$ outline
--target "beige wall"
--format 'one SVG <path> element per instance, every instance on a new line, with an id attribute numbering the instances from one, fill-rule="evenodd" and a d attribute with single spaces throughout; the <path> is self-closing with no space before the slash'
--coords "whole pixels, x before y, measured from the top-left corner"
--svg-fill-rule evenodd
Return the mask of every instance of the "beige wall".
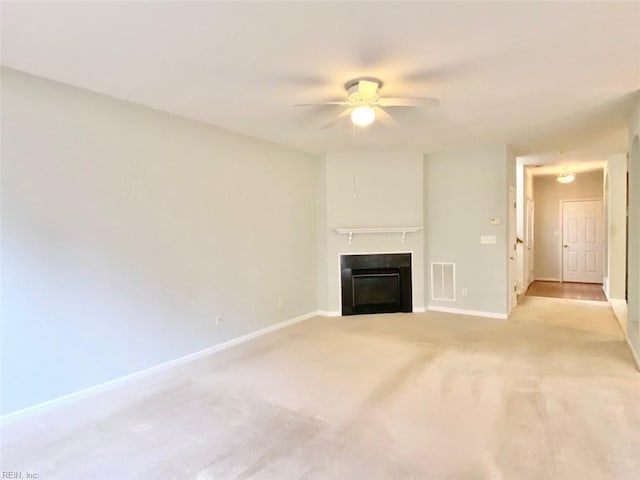
<path id="1" fill-rule="evenodd" d="M 630 120 L 629 129 L 629 223 L 628 245 L 629 249 L 628 262 L 628 334 L 630 342 L 640 366 L 640 99 Z"/>
<path id="2" fill-rule="evenodd" d="M 322 299 L 320 303 L 331 313 L 341 312 L 339 255 L 343 254 L 366 253 L 411 252 L 413 261 L 412 278 L 414 309 L 424 308 L 424 281 L 423 232 L 408 233 L 403 244 L 399 233 L 387 234 L 355 234 L 350 246 L 347 235 L 335 233 L 335 227 L 375 227 L 422 226 L 423 216 L 422 204 L 423 192 L 422 177 L 423 153 L 407 152 L 366 152 L 362 153 L 330 153 L 326 155 L 324 177 L 326 208 L 326 221 L 320 220 L 326 238 L 327 248 L 324 264 L 327 274 L 321 273 L 319 278 L 326 278 L 326 300 Z M 323 295 L 325 291 L 321 286 L 320 290 Z"/>
<path id="3" fill-rule="evenodd" d="M 425 259 L 426 281 L 430 280 L 430 262 L 450 262 L 456 264 L 456 300 L 452 302 L 431 299 L 431 289 L 428 283 L 426 289 L 427 303 L 432 306 L 506 315 L 508 308 L 507 258 L 509 254 L 507 212 L 509 186 L 516 186 L 515 158 L 505 145 L 499 145 L 437 152 L 425 156 L 424 179 L 425 245 Z M 480 236 L 496 236 L 496 244 L 480 244 Z M 500 225 L 491 225 L 490 220 L 495 217 L 501 219 Z M 462 295 L 463 287 L 468 292 L 467 296 Z"/>
<path id="4" fill-rule="evenodd" d="M 560 200 L 594 199 L 603 197 L 603 170 L 578 173 L 575 181 L 569 184 L 562 184 L 556 181 L 555 175 L 539 175 L 534 177 L 534 200 L 535 204 L 534 235 L 535 240 L 534 263 L 534 274 L 536 279 L 555 280 L 559 282 L 562 278 L 562 231 L 560 205 Z"/>
<path id="5" fill-rule="evenodd" d="M 301 153 L 163 113 L 24 74 L 3 69 L 2 82 L 2 413 L 8 412 L 139 371 L 316 309 L 316 160 Z M 216 325 L 217 314 L 225 316 L 222 324 Z"/>
<path id="6" fill-rule="evenodd" d="M 606 213 L 606 248 L 605 252 L 606 265 L 605 274 L 606 278 L 605 287 L 608 298 L 625 300 L 626 274 L 626 203 L 627 161 L 626 154 L 619 154 L 608 158 L 605 171 Z"/>

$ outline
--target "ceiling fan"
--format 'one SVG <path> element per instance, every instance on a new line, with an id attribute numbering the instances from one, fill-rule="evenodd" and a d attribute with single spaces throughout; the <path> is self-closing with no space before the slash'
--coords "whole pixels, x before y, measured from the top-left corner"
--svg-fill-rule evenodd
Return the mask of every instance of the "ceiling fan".
<path id="1" fill-rule="evenodd" d="M 436 106 L 440 103 L 436 98 L 422 97 L 408 97 L 386 98 L 381 96 L 380 90 L 383 85 L 381 80 L 370 77 L 362 77 L 350 81 L 345 84 L 347 96 L 346 100 L 293 105 L 297 107 L 303 106 L 332 105 L 344 106 L 348 107 L 332 121 L 321 128 L 329 128 L 342 118 L 349 115 L 355 125 L 363 127 L 369 125 L 378 119 L 383 123 L 389 125 L 394 125 L 398 122 L 384 109 L 388 107 L 417 107 Z"/>

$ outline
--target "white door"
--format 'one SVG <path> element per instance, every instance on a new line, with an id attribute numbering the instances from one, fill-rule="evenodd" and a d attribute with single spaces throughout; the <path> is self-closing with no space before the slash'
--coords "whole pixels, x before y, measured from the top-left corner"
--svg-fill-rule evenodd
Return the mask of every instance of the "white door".
<path id="1" fill-rule="evenodd" d="M 534 204 L 533 200 L 527 199 L 526 204 L 526 216 L 525 247 L 526 251 L 525 254 L 526 258 L 525 287 L 533 282 L 534 274 Z"/>
<path id="2" fill-rule="evenodd" d="M 511 188 L 509 190 L 509 214 L 508 218 L 509 240 L 508 260 L 509 272 L 509 311 L 515 307 L 517 303 L 517 274 L 516 251 L 517 246 L 516 241 L 517 236 L 516 223 L 517 216 L 516 203 L 516 193 L 515 189 Z"/>
<path id="3" fill-rule="evenodd" d="M 603 275 L 602 241 L 603 235 L 602 200 L 592 200 L 588 201 L 563 201 L 563 238 L 563 281 L 570 282 L 602 283 Z"/>

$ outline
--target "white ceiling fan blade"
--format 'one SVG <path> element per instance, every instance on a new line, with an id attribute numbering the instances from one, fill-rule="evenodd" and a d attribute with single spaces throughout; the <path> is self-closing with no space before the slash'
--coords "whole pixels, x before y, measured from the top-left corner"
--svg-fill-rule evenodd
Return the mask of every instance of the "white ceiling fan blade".
<path id="1" fill-rule="evenodd" d="M 377 102 L 380 106 L 385 107 L 414 107 L 437 106 L 439 105 L 439 101 L 435 98 L 423 97 L 407 97 L 405 98 L 382 98 Z"/>
<path id="2" fill-rule="evenodd" d="M 321 129 L 327 129 L 331 127 L 337 123 L 340 120 L 346 116 L 350 115 L 352 108 L 348 108 L 342 112 L 334 119 L 321 127 Z"/>
<path id="3" fill-rule="evenodd" d="M 379 85 L 377 82 L 366 80 L 360 80 L 358 83 L 358 92 L 361 99 L 366 100 L 372 99 L 376 96 Z"/>
<path id="4" fill-rule="evenodd" d="M 390 127 L 395 127 L 399 125 L 399 122 L 383 109 L 379 107 L 376 110 L 376 119 L 380 121 L 384 125 Z"/>
<path id="5" fill-rule="evenodd" d="M 310 103 L 302 104 L 296 104 L 292 106 L 297 107 L 314 106 L 331 105 L 340 105 L 344 106 L 346 105 L 350 105 L 350 103 L 345 101 L 333 101 L 329 102 Z"/>

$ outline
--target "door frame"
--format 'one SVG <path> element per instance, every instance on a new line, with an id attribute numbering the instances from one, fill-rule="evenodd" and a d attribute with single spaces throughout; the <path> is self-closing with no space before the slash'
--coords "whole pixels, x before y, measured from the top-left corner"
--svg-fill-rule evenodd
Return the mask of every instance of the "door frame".
<path id="1" fill-rule="evenodd" d="M 525 259 L 524 264 L 526 268 L 524 275 L 525 291 L 535 279 L 534 263 L 535 255 L 535 203 L 534 199 L 525 198 L 524 222 L 525 226 L 524 231 L 524 243 Z M 531 222 L 529 225 L 529 205 L 531 208 Z"/>
<path id="2" fill-rule="evenodd" d="M 604 213 L 604 197 L 597 197 L 595 198 L 560 199 L 559 204 L 559 261 L 560 273 L 559 277 L 561 282 L 564 282 L 564 203 L 575 202 L 600 201 L 602 207 L 601 209 Z M 601 234 L 601 242 L 600 246 L 601 262 L 603 259 L 604 252 L 603 249 L 603 241 L 605 230 L 604 219 L 602 219 L 601 224 L 602 229 Z M 604 276 L 604 265 L 601 265 L 602 272 Z"/>
<path id="3" fill-rule="evenodd" d="M 517 260 L 517 206 L 517 192 L 516 188 L 510 185 L 507 198 L 508 203 L 507 220 L 507 267 L 508 289 L 507 305 L 509 314 L 517 304 L 517 281 L 518 277 Z M 510 241 L 513 233 L 513 245 Z M 511 200 L 513 194 L 513 205 Z M 513 220 L 511 216 L 513 213 Z"/>

